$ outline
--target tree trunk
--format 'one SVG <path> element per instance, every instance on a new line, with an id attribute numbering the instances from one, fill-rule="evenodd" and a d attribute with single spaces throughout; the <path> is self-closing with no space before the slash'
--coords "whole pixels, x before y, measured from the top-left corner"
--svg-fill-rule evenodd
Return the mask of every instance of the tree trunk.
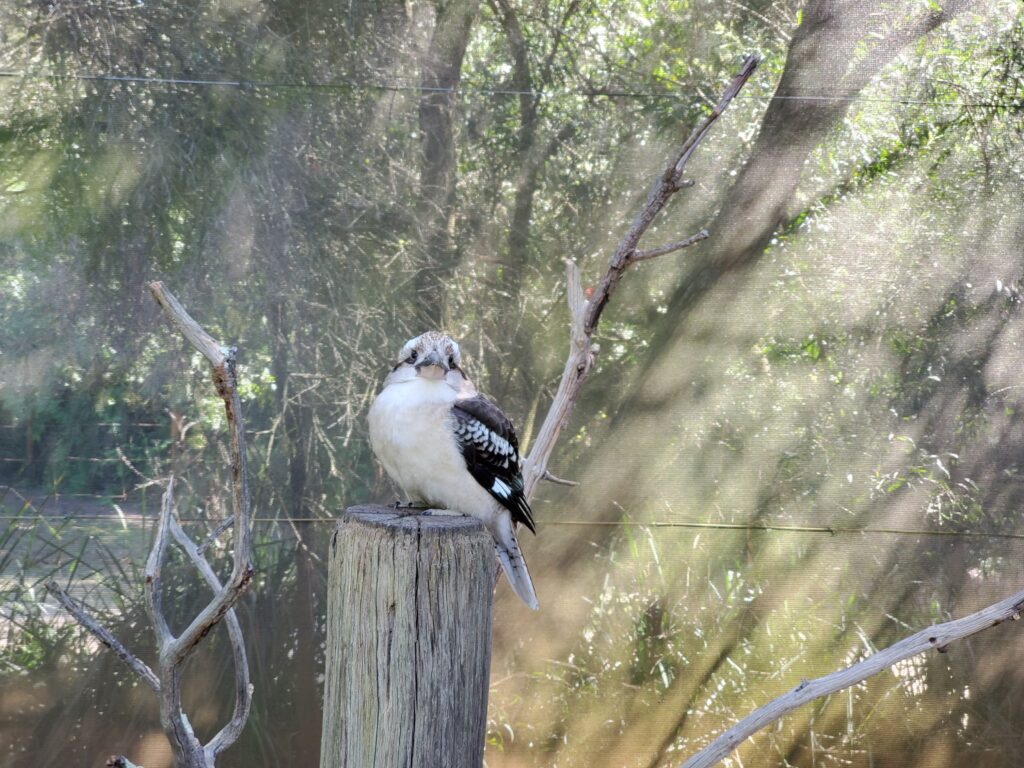
<path id="1" fill-rule="evenodd" d="M 446 286 L 457 265 L 457 255 L 453 240 L 456 177 L 456 152 L 453 117 L 462 64 L 480 0 L 452 0 L 437 3 L 435 27 L 422 69 L 421 86 L 424 90 L 419 105 L 419 122 L 422 144 L 420 175 L 419 233 L 424 261 L 419 287 L 418 320 L 424 327 L 443 327 L 446 313 Z"/>
<path id="2" fill-rule="evenodd" d="M 865 17 L 861 2 L 818 0 L 805 6 L 802 22 L 790 43 L 785 66 L 773 99 L 765 113 L 751 157 L 728 192 L 712 225 L 707 256 L 680 282 L 658 327 L 649 357 L 651 361 L 665 353 L 686 316 L 722 277 L 751 265 L 759 259 L 776 231 L 794 214 L 798 186 L 807 160 L 846 114 L 858 94 L 909 45 L 966 9 L 968 0 L 949 0 L 942 9 L 917 12 L 918 4 L 903 3 L 883 14 Z M 825 90 L 838 98 L 807 101 L 793 97 L 818 95 Z M 857 57 L 858 47 L 871 46 L 869 55 Z"/>
<path id="3" fill-rule="evenodd" d="M 341 520 L 332 541 L 329 568 L 327 650 L 321 768 L 434 768 L 481 768 L 486 722 L 494 588 L 496 575 L 493 539 L 477 521 L 469 517 L 401 515 L 385 507 L 352 507 Z"/>

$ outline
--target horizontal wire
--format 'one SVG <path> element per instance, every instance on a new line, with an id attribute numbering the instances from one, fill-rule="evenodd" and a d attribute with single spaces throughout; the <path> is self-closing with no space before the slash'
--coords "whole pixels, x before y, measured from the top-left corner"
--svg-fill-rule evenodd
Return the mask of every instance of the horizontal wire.
<path id="1" fill-rule="evenodd" d="M 136 75 L 90 74 L 65 74 L 42 72 L 5 71 L 0 71 L 0 78 L 16 79 L 67 80 L 189 86 L 313 90 L 371 90 L 399 92 L 482 94 L 500 96 L 529 96 L 536 97 L 557 95 L 564 96 L 620 98 L 644 100 L 662 100 L 683 101 L 683 97 L 674 94 L 598 89 L 576 91 L 572 90 L 541 90 L 467 86 L 463 85 L 446 87 L 390 83 L 363 82 L 347 80 L 319 81 L 289 81 L 155 77 Z M 805 94 L 760 96 L 756 94 L 741 93 L 736 98 L 830 102 L 839 101 L 951 107 L 994 108 L 1024 108 L 1024 101 L 1002 102 L 912 99 L 890 99 L 852 95 Z"/>
<path id="2" fill-rule="evenodd" d="M 696 521 L 635 521 L 537 520 L 539 526 L 617 527 L 704 529 L 746 531 L 761 531 L 839 535 L 844 534 L 870 534 L 1012 539 L 1024 539 L 1024 533 L 1008 533 L 872 527 L 820 526 L 704 522 Z M 155 514 L 150 516 L 132 513 L 120 515 L 116 514 L 68 515 L 0 515 L 0 520 L 63 522 L 79 520 L 102 520 L 119 523 L 123 520 L 156 522 L 159 517 Z M 299 523 L 337 523 L 340 518 L 309 517 L 252 517 L 252 522 Z M 202 518 L 180 518 L 181 523 L 204 523 L 209 521 Z"/>
<path id="3" fill-rule="evenodd" d="M 168 423 L 152 422 L 95 422 L 93 426 L 113 428 L 111 427 L 167 427 Z M 0 429 L 14 430 L 19 429 L 23 429 L 24 425 L 13 423 L 11 424 L 0 424 Z"/>
<path id="4" fill-rule="evenodd" d="M 604 526 L 615 527 L 628 526 L 658 528 L 686 528 L 749 531 L 766 531 L 808 533 L 821 533 L 833 535 L 846 534 L 876 534 L 990 538 L 1024 539 L 1024 533 L 1005 533 L 970 531 L 956 531 L 925 529 L 914 529 L 834 526 L 802 526 L 790 525 L 727 523 L 665 521 L 538 521 L 538 525 L 589 526 Z"/>

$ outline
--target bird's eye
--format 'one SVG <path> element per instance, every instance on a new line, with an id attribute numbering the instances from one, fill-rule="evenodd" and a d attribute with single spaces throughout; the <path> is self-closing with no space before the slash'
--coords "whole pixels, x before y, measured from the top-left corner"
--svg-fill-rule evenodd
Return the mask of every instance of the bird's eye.
<path id="1" fill-rule="evenodd" d="M 409 356 L 406 361 L 411 364 L 417 360 L 418 354 L 416 350 L 410 352 Z"/>
<path id="2" fill-rule="evenodd" d="M 456 367 L 456 363 L 454 357 L 455 356 L 449 356 L 448 363 L 450 368 L 454 368 Z"/>

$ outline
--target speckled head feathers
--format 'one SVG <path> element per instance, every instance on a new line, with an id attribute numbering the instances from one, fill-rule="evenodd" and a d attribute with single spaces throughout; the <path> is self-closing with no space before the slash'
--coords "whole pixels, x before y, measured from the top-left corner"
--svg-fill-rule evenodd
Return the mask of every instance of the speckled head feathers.
<path id="1" fill-rule="evenodd" d="M 446 335 L 438 331 L 428 331 L 407 341 L 398 354 L 396 362 L 401 363 L 409 360 L 414 351 L 418 359 L 423 359 L 432 351 L 437 353 L 441 359 L 452 362 L 452 367 L 458 367 L 461 363 L 461 353 L 458 343 Z"/>

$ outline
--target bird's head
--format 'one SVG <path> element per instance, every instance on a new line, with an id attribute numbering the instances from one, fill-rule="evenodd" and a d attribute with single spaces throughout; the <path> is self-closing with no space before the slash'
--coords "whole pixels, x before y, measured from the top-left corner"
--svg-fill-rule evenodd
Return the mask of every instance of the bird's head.
<path id="1" fill-rule="evenodd" d="M 443 380 L 457 390 L 461 390 L 468 383 L 461 369 L 461 353 L 458 343 L 443 333 L 436 331 L 428 331 L 406 342 L 401 349 L 394 363 L 388 382 L 393 383 L 418 379 Z"/>

